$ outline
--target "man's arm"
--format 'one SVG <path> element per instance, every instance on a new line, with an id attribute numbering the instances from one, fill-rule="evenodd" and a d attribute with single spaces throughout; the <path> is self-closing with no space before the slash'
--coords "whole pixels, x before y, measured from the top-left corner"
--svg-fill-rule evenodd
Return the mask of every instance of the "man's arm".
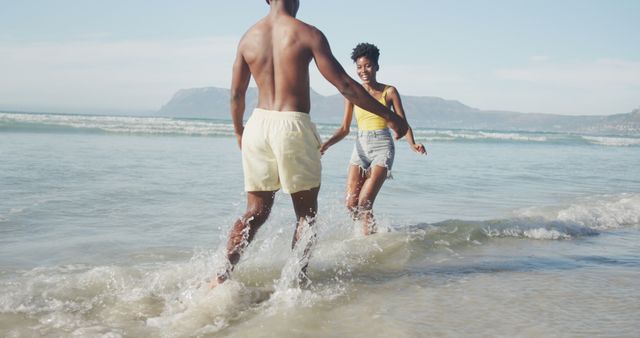
<path id="1" fill-rule="evenodd" d="M 331 52 L 329 44 L 325 36 L 321 31 L 314 29 L 314 35 L 311 41 L 311 48 L 315 62 L 321 74 L 332 84 L 338 89 L 343 96 L 354 104 L 364 109 L 382 117 L 388 121 L 389 125 L 395 132 L 398 139 L 402 137 L 406 134 L 408 127 L 406 121 L 376 100 L 358 83 L 349 76 L 347 74 Z"/>
<path id="2" fill-rule="evenodd" d="M 242 134 L 244 129 L 243 122 L 243 118 L 245 107 L 245 98 L 247 89 L 250 81 L 251 75 L 249 67 L 244 58 L 241 51 L 241 47 L 239 45 L 237 52 L 236 58 L 233 65 L 232 72 L 232 80 L 230 92 L 230 108 L 234 129 L 240 149 L 242 147 L 241 142 Z"/>

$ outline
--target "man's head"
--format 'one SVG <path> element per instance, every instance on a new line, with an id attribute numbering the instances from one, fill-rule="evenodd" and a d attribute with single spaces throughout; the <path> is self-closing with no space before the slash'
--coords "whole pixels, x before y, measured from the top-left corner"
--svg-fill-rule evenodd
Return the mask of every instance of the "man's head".
<path id="1" fill-rule="evenodd" d="M 299 0 L 265 0 L 267 4 L 272 5 L 272 3 L 283 3 L 283 4 L 285 8 L 291 15 L 295 17 L 299 8 Z"/>

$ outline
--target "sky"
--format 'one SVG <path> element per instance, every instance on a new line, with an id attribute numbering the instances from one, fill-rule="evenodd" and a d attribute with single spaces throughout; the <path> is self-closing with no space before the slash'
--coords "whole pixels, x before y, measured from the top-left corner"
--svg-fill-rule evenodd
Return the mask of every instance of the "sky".
<path id="1" fill-rule="evenodd" d="M 411 0 L 382 1 L 348 0 L 301 0 L 298 18 L 319 28 L 327 36 L 334 54 L 349 74 L 355 77 L 355 68 L 349 57 L 352 48 L 359 42 L 375 43 L 381 51 L 378 81 L 396 86 L 401 95 L 441 97 L 481 109 L 573 115 L 606 115 L 630 112 L 640 104 L 640 0 Z M 228 88 L 236 45 L 243 33 L 256 21 L 268 13 L 268 5 L 262 0 L 127 0 L 40 0 L 18 1 L 0 0 L 0 110 L 88 113 L 151 112 L 161 108 L 178 89 L 214 86 Z M 336 94 L 337 90 L 322 78 L 312 62 L 311 88 L 324 95 Z"/>

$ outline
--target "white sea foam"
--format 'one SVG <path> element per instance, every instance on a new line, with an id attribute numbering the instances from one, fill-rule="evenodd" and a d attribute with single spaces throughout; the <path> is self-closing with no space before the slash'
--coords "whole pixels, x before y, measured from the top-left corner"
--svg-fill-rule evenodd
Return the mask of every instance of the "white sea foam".
<path id="1" fill-rule="evenodd" d="M 523 236 L 530 239 L 549 240 L 569 239 L 572 237 L 568 234 L 555 229 L 535 228 L 537 229 L 529 229 L 522 232 Z"/>
<path id="2" fill-rule="evenodd" d="M 493 221 L 469 222 L 467 226 L 472 229 L 466 230 L 473 233 L 473 227 L 480 227 L 485 235 L 489 237 L 504 237 L 525 238 L 541 240 L 563 240 L 594 235 L 601 231 L 629 227 L 640 227 L 640 194 L 626 194 L 595 196 L 582 199 L 565 207 L 538 207 L 515 210 L 513 218 Z M 473 235 L 467 239 L 472 240 Z M 459 221 L 464 225 L 464 221 Z"/>
<path id="3" fill-rule="evenodd" d="M 8 122 L 30 124 L 36 124 L 71 128 L 82 130 L 98 130 L 115 133 L 144 134 L 169 134 L 203 136 L 229 136 L 233 135 L 233 129 L 231 123 L 220 123 L 212 121 L 194 120 L 182 120 L 159 117 L 142 117 L 108 116 L 67 115 L 47 114 L 14 114 L 0 113 L 0 122 Z"/>
<path id="4" fill-rule="evenodd" d="M 584 198 L 568 206 L 560 208 L 529 208 L 516 211 L 517 217 L 531 218 L 540 217 L 549 222 L 557 221 L 566 224 L 580 226 L 595 230 L 602 230 L 629 227 L 640 227 L 640 194 L 634 193 L 626 193 L 624 194 L 599 196 Z"/>
<path id="5" fill-rule="evenodd" d="M 636 146 L 640 145 L 640 138 L 622 137 L 609 137 L 587 136 L 583 136 L 581 137 L 590 143 L 598 145 L 611 146 Z"/>
<path id="6" fill-rule="evenodd" d="M 225 327 L 231 319 L 254 304 L 266 298 L 265 294 L 253 292 L 236 282 L 230 281 L 210 292 L 204 285 L 204 274 L 211 271 L 210 257 L 198 256 L 187 263 L 160 263 L 154 266 L 106 266 L 90 267 L 78 265 L 49 268 L 39 268 L 26 272 L 12 282 L 0 281 L 4 291 L 0 297 L 0 314 L 17 314 L 39 319 L 36 326 L 24 325 L 18 336 L 48 335 L 57 336 L 72 332 L 82 335 L 117 336 L 125 334 L 118 328 L 132 325 L 131 320 L 143 319 L 147 327 L 137 327 L 149 335 L 175 337 L 189 336 L 195 332 L 210 333 Z"/>
<path id="7" fill-rule="evenodd" d="M 620 196 L 614 196 L 595 199 L 594 198 L 586 199 L 584 202 L 576 203 L 565 209 L 559 211 L 557 216 L 559 220 L 567 222 L 574 222 L 590 228 L 601 230 L 624 227 L 636 227 L 640 226 L 640 194 L 624 194 Z"/>
<path id="8" fill-rule="evenodd" d="M 547 135 L 531 133 L 505 132 L 476 131 L 472 130 L 414 130 L 415 137 L 419 140 L 428 141 L 451 141 L 455 140 L 490 141 L 492 140 L 497 141 L 532 142 L 546 142 L 551 141 Z"/>
<path id="9" fill-rule="evenodd" d="M 564 227 L 554 228 L 548 228 L 544 226 L 536 225 L 527 225 L 526 220 L 522 220 L 520 225 L 510 227 L 506 228 L 486 227 L 483 230 L 488 237 L 502 237 L 525 238 L 539 240 L 565 240 L 570 239 L 578 235 L 581 232 Z"/>
<path id="10" fill-rule="evenodd" d="M 549 139 L 545 136 L 535 135 L 531 135 L 516 133 L 508 133 L 486 132 L 478 132 L 478 135 L 482 138 L 502 140 L 524 141 L 529 142 L 545 142 Z"/>

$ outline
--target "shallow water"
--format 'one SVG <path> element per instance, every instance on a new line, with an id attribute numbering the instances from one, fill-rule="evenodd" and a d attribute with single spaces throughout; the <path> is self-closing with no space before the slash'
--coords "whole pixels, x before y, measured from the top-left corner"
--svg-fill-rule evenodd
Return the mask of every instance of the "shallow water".
<path id="1" fill-rule="evenodd" d="M 362 237 L 342 207 L 344 180 L 353 140 L 341 141 L 323 157 L 323 181 L 317 227 L 318 239 L 309 270 L 312 285 L 303 289 L 295 286 L 296 253 L 289 248 L 294 222 L 289 196 L 278 192 L 274 211 L 239 264 L 232 280 L 210 292 L 204 286 L 222 261 L 222 244 L 233 221 L 244 211 L 240 155 L 227 122 L 61 115 L 0 114 L 0 289 L 0 336 L 17 337 L 99 336 L 103 337 L 276 336 L 319 337 L 333 336 L 554 337 L 635 337 L 640 330 L 640 177 L 640 150 L 633 138 L 607 137 L 591 143 L 588 136 L 558 134 L 415 130 L 429 152 L 427 158 L 411 153 L 405 142 L 398 142 L 393 181 L 386 182 L 374 208 L 383 232 L 371 237 Z M 321 133 L 330 134 L 334 126 L 320 126 Z"/>

